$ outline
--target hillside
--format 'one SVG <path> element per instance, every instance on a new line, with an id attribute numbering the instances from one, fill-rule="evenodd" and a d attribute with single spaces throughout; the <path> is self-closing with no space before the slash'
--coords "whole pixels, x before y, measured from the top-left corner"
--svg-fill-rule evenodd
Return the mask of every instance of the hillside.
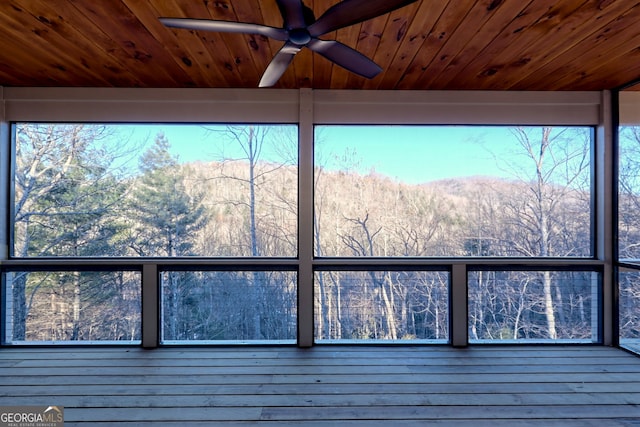
<path id="1" fill-rule="evenodd" d="M 541 187 L 536 195 L 529 183 L 483 176 L 441 180 L 422 184 L 406 184 L 376 173 L 364 174 L 321 170 L 316 174 L 315 195 L 318 252 L 326 256 L 449 256 L 472 255 L 468 250 L 470 240 L 482 239 L 493 242 L 492 255 L 540 255 L 543 250 L 550 256 L 567 253 L 588 254 L 589 247 L 588 235 L 589 196 L 573 190 L 551 185 Z M 248 164 L 242 162 L 212 163 L 187 164 L 184 169 L 190 192 L 202 194 L 202 202 L 210 212 L 212 220 L 207 228 L 209 236 L 216 236 L 214 240 L 227 239 L 248 244 L 249 234 L 247 217 L 250 213 L 250 188 Z M 265 246 L 259 253 L 266 255 L 290 255 L 296 253 L 295 234 L 297 222 L 297 179 L 294 167 L 260 163 L 255 170 L 255 213 L 258 220 L 257 231 Z M 546 234 L 549 238 L 546 248 L 535 247 L 531 233 Z M 543 229 L 541 214 L 546 216 L 547 229 Z M 237 232 L 246 231 L 232 238 L 230 232 Z M 514 238 L 523 238 L 525 242 L 514 242 Z"/>

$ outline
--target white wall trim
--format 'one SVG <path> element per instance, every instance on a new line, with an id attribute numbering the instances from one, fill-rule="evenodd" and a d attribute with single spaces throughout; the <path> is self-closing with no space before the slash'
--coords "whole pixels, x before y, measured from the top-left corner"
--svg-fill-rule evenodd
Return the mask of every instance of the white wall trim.
<path id="1" fill-rule="evenodd" d="M 524 92 L 470 91 L 331 91 L 316 91 L 315 122 L 325 124 L 381 123 L 394 124 L 450 124 L 489 125 L 595 125 L 599 123 L 601 101 L 599 92 Z"/>
<path id="2" fill-rule="evenodd" d="M 1 99 L 6 105 L 6 121 L 147 122 L 227 122 L 295 123 L 299 120 L 300 92 L 310 89 L 141 89 L 119 88 L 4 88 Z M 601 102 L 600 92 L 526 92 L 482 91 L 409 91 L 315 90 L 313 94 L 314 124 L 470 124 L 499 125 L 598 125 L 600 116 Z"/>
<path id="3" fill-rule="evenodd" d="M 213 89 L 140 89 L 106 88 L 6 88 L 4 96 L 8 121 L 91 122 L 227 122 L 296 123 L 298 118 L 298 90 L 280 90 L 276 92 L 267 90 Z"/>

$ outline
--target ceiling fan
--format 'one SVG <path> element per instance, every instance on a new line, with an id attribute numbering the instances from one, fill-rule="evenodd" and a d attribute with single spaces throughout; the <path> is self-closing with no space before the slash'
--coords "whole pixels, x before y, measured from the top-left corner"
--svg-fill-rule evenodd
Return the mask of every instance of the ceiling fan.
<path id="1" fill-rule="evenodd" d="M 344 0 L 331 7 L 316 20 L 312 10 L 303 4 L 301 0 L 276 0 L 284 21 L 283 29 L 259 24 L 217 20 L 182 18 L 158 18 L 165 26 L 184 29 L 261 35 L 285 42 L 268 66 L 260 80 L 259 87 L 273 86 L 283 74 L 295 56 L 302 48 L 306 47 L 348 70 L 363 77 L 372 78 L 381 72 L 381 68 L 374 62 L 359 52 L 335 40 L 320 40 L 320 36 L 376 17 L 390 12 L 412 3 L 418 0 Z"/>

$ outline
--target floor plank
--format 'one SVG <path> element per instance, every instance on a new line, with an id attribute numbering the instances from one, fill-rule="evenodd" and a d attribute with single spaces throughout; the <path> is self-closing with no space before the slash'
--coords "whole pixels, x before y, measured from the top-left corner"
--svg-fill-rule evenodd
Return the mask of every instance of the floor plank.
<path id="1" fill-rule="evenodd" d="M 444 346 L 320 346 L 305 350 L 292 347 L 168 347 L 152 350 L 128 347 L 114 348 L 0 348 L 0 405 L 57 405 L 65 407 L 65 426 L 235 426 L 372 427 L 385 426 L 412 427 L 416 426 L 479 427 L 585 426 L 640 427 L 640 358 L 623 350 L 598 346 L 473 346 L 466 349 L 456 349 Z"/>

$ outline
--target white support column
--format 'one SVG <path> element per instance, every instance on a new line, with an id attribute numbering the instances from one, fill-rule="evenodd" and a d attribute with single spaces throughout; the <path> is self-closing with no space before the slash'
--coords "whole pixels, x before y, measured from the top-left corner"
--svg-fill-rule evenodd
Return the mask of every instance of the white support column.
<path id="1" fill-rule="evenodd" d="M 614 230 L 613 217 L 615 196 L 614 173 L 613 139 L 614 134 L 610 91 L 602 91 L 601 117 L 596 136 L 595 158 L 596 170 L 596 200 L 595 204 L 596 212 L 596 257 L 604 263 L 602 299 L 602 337 L 604 345 L 613 345 L 618 332 L 614 330 L 614 318 L 615 313 L 614 306 L 615 297 L 614 268 L 614 240 L 613 236 Z"/>
<path id="2" fill-rule="evenodd" d="M 450 302 L 450 333 L 452 346 L 457 347 L 466 347 L 468 344 L 468 315 L 467 266 L 464 264 L 454 264 L 452 267 L 451 277 Z"/>
<path id="3" fill-rule="evenodd" d="M 142 270 L 142 314 L 142 346 L 145 348 L 155 348 L 158 346 L 160 337 L 159 332 L 159 326 L 161 321 L 160 317 L 159 290 L 159 278 L 157 264 L 144 264 Z"/>
<path id="4" fill-rule="evenodd" d="M 299 141 L 298 220 L 298 256 L 299 260 L 298 279 L 298 347 L 311 347 L 314 342 L 314 316 L 313 261 L 314 257 L 313 220 L 314 216 L 313 193 L 314 176 L 313 161 L 314 152 L 313 145 L 314 136 L 313 115 L 313 91 L 309 89 L 300 89 Z"/>

